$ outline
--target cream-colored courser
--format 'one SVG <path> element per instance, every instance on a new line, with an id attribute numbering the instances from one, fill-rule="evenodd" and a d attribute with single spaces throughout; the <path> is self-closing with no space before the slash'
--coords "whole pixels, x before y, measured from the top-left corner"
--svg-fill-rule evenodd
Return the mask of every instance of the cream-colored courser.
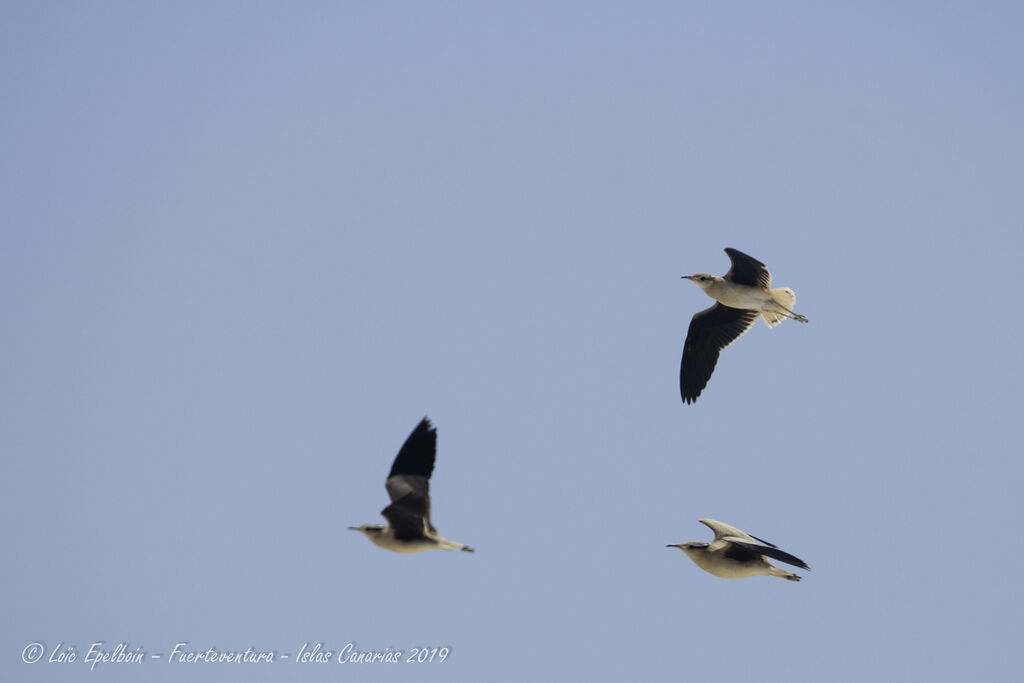
<path id="1" fill-rule="evenodd" d="M 730 525 L 712 519 L 699 519 L 701 523 L 711 528 L 716 536 L 711 543 L 692 541 L 665 546 L 678 548 L 702 569 L 718 577 L 728 579 L 738 579 L 764 575 L 778 577 L 798 582 L 802 577 L 772 565 L 766 558 L 770 557 L 791 565 L 810 570 L 809 566 L 798 558 L 779 549 L 773 544 L 750 535 Z"/>
<path id="2" fill-rule="evenodd" d="M 392 503 L 380 513 L 388 520 L 389 525 L 366 524 L 348 529 L 360 531 L 376 545 L 395 552 L 407 554 L 435 550 L 458 550 L 473 552 L 471 547 L 441 537 L 430 520 L 429 480 L 434 467 L 436 452 L 436 430 L 425 417 L 409 436 L 396 457 L 386 482 L 386 487 Z"/>
<path id="3" fill-rule="evenodd" d="M 796 298 L 792 289 L 785 287 L 771 289 L 771 276 L 763 263 L 735 249 L 725 248 L 733 267 L 723 276 L 715 276 L 705 273 L 683 276 L 701 288 L 717 304 L 694 315 L 689 326 L 685 342 L 680 371 L 680 390 L 684 403 L 693 403 L 705 388 L 714 370 L 721 352 L 752 327 L 759 316 L 771 328 L 788 318 L 801 322 L 807 322 L 807 318 L 792 311 Z"/>

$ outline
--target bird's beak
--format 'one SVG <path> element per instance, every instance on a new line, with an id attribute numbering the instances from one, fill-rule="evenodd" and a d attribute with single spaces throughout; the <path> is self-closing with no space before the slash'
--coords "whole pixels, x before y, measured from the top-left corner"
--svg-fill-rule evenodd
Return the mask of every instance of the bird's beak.
<path id="1" fill-rule="evenodd" d="M 679 544 L 669 544 L 665 546 L 668 547 L 674 547 L 678 548 L 679 546 Z"/>
<path id="2" fill-rule="evenodd" d="M 681 276 L 680 280 L 681 279 L 691 279 L 692 281 L 692 275 L 688 276 Z"/>
<path id="3" fill-rule="evenodd" d="M 357 527 L 349 526 L 348 529 L 351 530 L 359 530 L 359 527 Z"/>

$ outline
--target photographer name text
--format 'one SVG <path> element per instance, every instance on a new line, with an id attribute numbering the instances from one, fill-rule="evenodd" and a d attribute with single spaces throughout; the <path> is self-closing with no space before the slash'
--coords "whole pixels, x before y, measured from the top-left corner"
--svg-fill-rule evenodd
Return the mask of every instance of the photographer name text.
<path id="1" fill-rule="evenodd" d="M 349 642 L 337 649 L 327 647 L 323 642 L 304 642 L 296 653 L 265 650 L 249 647 L 244 650 L 228 650 L 215 647 L 198 648 L 185 641 L 176 642 L 169 652 L 148 652 L 145 648 L 125 642 L 110 644 L 104 641 L 97 641 L 84 648 L 61 642 L 51 648 L 41 641 L 35 641 L 25 646 L 22 652 L 22 661 L 28 664 L 43 663 L 62 665 L 83 664 L 93 671 L 100 665 L 143 664 L 147 662 L 166 662 L 172 664 L 268 664 L 290 662 L 301 664 L 364 664 L 443 663 L 451 653 L 451 647 L 415 647 L 405 650 L 388 647 L 381 649 L 360 649 L 355 642 Z"/>

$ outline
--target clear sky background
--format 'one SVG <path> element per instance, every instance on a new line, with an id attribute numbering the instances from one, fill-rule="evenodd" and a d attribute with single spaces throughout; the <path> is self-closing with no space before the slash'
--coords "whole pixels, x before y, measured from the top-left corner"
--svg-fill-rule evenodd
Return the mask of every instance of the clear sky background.
<path id="1" fill-rule="evenodd" d="M 1022 632 L 1021 468 L 1022 368 L 1019 282 L 1024 243 L 1024 12 L 1017 3 L 367 3 L 98 3 L 4 2 L 0 24 L 1 141 L 0 342 L 3 574 L 1 678 L 6 681 L 418 680 L 959 681 L 1014 676 Z M 727 245 L 765 261 L 811 323 L 755 328 L 728 350 L 698 403 L 684 407 L 678 395 L 678 364 L 689 318 L 712 302 L 680 275 L 728 270 Z M 433 517 L 441 533 L 478 551 L 403 556 L 382 551 L 346 526 L 383 521 L 384 479 L 402 441 L 425 414 L 439 429 Z M 427 664 L 106 664 L 90 674 L 83 655 L 94 641 L 168 655 L 174 647 L 297 654 L 304 643 L 372 650 L 449 646 L 447 662 Z M 799 584 L 766 577 L 726 582 L 703 572 L 669 543 L 710 538 L 699 517 L 720 519 L 776 543 L 814 567 Z M 78 647 L 76 664 L 22 663 L 23 648 L 33 642 Z"/>

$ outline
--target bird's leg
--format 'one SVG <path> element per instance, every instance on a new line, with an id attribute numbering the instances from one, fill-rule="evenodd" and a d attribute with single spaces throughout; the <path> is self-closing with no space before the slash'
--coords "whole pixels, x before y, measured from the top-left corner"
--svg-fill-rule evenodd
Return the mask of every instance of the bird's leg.
<path id="1" fill-rule="evenodd" d="M 807 323 L 808 319 L 804 316 L 796 313 L 779 303 L 775 302 L 776 311 L 786 317 L 794 320 L 798 322 Z"/>

